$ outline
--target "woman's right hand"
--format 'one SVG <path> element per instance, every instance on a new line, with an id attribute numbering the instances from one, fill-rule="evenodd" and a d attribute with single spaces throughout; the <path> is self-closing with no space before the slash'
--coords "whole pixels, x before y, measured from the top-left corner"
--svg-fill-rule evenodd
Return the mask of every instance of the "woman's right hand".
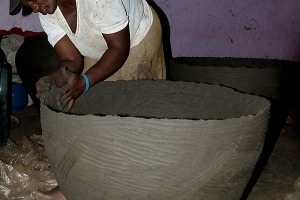
<path id="1" fill-rule="evenodd" d="M 68 112 L 73 106 L 73 105 L 78 97 L 82 95 L 84 91 L 86 86 L 84 85 L 86 84 L 84 78 L 81 76 L 68 70 L 69 69 L 64 69 L 65 77 L 67 78 L 67 82 L 64 87 L 62 96 L 60 96 L 60 103 L 63 108 L 63 111 Z"/>
<path id="2" fill-rule="evenodd" d="M 36 82 L 36 95 L 39 100 L 44 103 L 47 99 L 47 96 L 52 87 L 55 83 L 55 81 L 53 75 L 50 75 L 42 77 Z"/>
<path id="3" fill-rule="evenodd" d="M 48 105 L 60 111 L 64 111 L 64 107 L 62 105 L 60 100 L 63 95 L 64 95 L 63 91 L 67 88 L 67 85 L 63 86 L 60 88 L 59 88 L 56 86 L 54 78 L 52 74 L 47 76 L 42 77 L 37 81 L 36 86 L 36 95 L 37 97 L 43 104 Z"/>

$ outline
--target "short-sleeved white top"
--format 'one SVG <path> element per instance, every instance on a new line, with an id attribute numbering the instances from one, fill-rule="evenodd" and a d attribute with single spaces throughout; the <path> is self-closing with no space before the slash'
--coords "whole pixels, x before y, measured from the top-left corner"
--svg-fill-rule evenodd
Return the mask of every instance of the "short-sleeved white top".
<path id="1" fill-rule="evenodd" d="M 145 0 L 76 0 L 77 12 L 77 26 L 75 35 L 71 30 L 58 6 L 54 13 L 45 15 L 39 14 L 40 18 L 41 24 L 48 36 L 48 40 L 53 47 L 66 33 L 68 36 L 83 56 L 87 56 L 94 59 L 99 59 L 103 54 L 107 48 L 107 45 L 102 34 L 108 34 L 117 32 L 125 28 L 129 22 L 131 46 L 132 47 L 138 44 L 147 34 L 153 22 L 153 17 L 151 9 Z"/>

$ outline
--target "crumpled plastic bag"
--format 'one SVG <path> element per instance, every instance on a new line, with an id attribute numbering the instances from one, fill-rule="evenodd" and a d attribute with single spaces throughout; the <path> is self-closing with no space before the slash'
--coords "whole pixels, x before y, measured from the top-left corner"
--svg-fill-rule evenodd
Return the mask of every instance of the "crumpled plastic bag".
<path id="1" fill-rule="evenodd" d="M 6 55 L 7 61 L 7 62 L 11 64 L 12 68 L 12 71 L 14 74 L 17 73 L 16 65 L 15 60 L 16 55 L 18 50 L 23 43 L 24 41 L 24 37 L 20 35 L 16 34 L 10 34 L 5 36 L 4 36 L 0 44 L 1 47 Z"/>
<path id="2" fill-rule="evenodd" d="M 57 183 L 52 172 L 51 172 L 49 163 L 47 158 L 45 154 L 42 137 L 41 135 L 32 135 L 30 138 L 23 137 L 22 143 L 18 145 L 11 140 L 9 140 L 8 145 L 0 148 L 0 200 L 14 200 L 18 199 L 27 200 L 34 200 L 34 192 L 38 190 L 42 191 L 46 191 L 51 189 L 57 186 Z"/>

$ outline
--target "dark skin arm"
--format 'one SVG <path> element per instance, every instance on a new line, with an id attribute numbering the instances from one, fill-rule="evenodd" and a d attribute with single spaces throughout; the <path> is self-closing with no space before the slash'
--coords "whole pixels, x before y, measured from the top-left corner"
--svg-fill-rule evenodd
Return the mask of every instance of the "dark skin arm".
<path id="1" fill-rule="evenodd" d="M 60 39 L 54 47 L 55 50 L 59 60 L 59 65 L 58 67 L 53 73 L 57 86 L 60 87 L 66 83 L 66 79 L 65 74 L 62 73 L 61 68 L 65 67 L 69 70 L 74 73 L 79 74 L 82 72 L 83 68 L 83 63 L 82 58 L 80 53 L 68 37 L 66 34 L 62 39 Z"/>
<path id="2" fill-rule="evenodd" d="M 90 83 L 90 87 L 94 85 L 99 82 L 104 80 L 113 74 L 122 67 L 126 60 L 129 54 L 130 46 L 130 40 L 129 27 L 127 26 L 122 30 L 112 34 L 102 34 L 107 44 L 108 48 L 99 60 L 85 73 L 88 78 Z M 62 107 L 67 107 L 66 111 L 71 108 L 75 100 L 84 92 L 85 88 L 85 82 L 82 76 L 72 74 L 67 81 L 70 87 L 69 87 L 63 92 L 65 93 L 61 99 Z M 77 73 L 81 73 L 82 69 L 80 63 L 82 63 L 80 54 L 79 53 L 73 44 L 68 47 L 73 46 L 71 51 L 65 46 L 58 48 L 57 52 L 62 54 L 63 61 L 64 65 L 59 65 L 63 67 L 67 67 L 69 71 Z M 74 66 L 71 65 L 74 64 Z"/>
<path id="3" fill-rule="evenodd" d="M 92 86 L 100 81 L 102 81 L 109 77 L 122 67 L 128 57 L 130 49 L 130 39 L 129 28 L 127 25 L 124 29 L 118 32 L 111 34 L 103 34 L 105 40 L 108 46 L 108 48 L 99 60 L 99 61 L 94 64 L 86 73 L 89 79 L 90 83 L 91 87 Z"/>

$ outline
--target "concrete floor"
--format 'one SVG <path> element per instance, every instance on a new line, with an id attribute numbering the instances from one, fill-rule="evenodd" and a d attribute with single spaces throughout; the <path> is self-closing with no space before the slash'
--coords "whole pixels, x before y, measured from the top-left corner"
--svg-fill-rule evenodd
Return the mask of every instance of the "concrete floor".
<path id="1" fill-rule="evenodd" d="M 19 125 L 15 128 L 12 128 L 10 134 L 11 137 L 9 137 L 17 142 L 20 142 L 23 136 L 30 136 L 34 134 L 38 134 L 38 135 L 42 134 L 39 115 L 36 108 L 32 105 L 31 106 L 27 106 L 23 111 L 19 112 L 15 112 L 14 111 L 13 116 L 16 116 L 20 121 Z"/>
<path id="2" fill-rule="evenodd" d="M 286 124 L 282 130 L 271 155 L 258 181 L 254 187 L 247 200 L 295 200 L 300 199 L 300 180 L 298 185 L 294 186 L 297 179 L 300 175 L 300 131 L 293 126 Z M 34 106 L 27 106 L 23 111 L 12 114 L 20 119 L 20 124 L 11 130 L 11 138 L 17 142 L 20 142 L 23 136 L 30 136 L 34 134 L 40 135 L 42 133 L 41 129 L 39 116 Z"/>

